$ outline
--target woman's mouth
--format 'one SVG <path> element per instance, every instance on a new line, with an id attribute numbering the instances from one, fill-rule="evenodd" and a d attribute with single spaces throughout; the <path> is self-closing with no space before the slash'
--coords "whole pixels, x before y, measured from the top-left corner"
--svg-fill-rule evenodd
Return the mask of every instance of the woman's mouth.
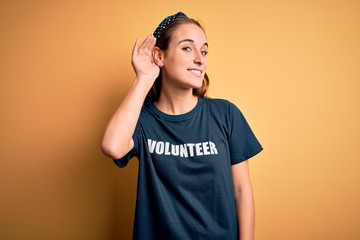
<path id="1" fill-rule="evenodd" d="M 202 74 L 202 70 L 196 69 L 189 69 L 187 70 L 197 75 L 201 75 Z"/>

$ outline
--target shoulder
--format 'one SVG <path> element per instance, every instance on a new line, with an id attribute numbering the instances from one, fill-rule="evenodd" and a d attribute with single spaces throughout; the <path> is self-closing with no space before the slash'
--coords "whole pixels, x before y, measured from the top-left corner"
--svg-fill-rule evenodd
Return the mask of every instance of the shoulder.
<path id="1" fill-rule="evenodd" d="M 139 122 L 148 121 L 151 119 L 156 118 L 156 113 L 155 113 L 153 105 L 154 105 L 153 102 L 149 101 L 146 102 L 145 101 L 141 109 L 139 117 Z"/>
<path id="2" fill-rule="evenodd" d="M 224 99 L 217 99 L 207 98 L 205 101 L 208 108 L 211 116 L 221 121 L 231 125 L 236 123 L 237 124 L 241 124 L 242 122 L 246 122 L 245 118 L 242 112 L 235 104 L 228 100 Z"/>
<path id="3" fill-rule="evenodd" d="M 210 107 L 208 108 L 216 110 L 223 112 L 228 112 L 239 111 L 239 108 L 233 103 L 228 100 L 224 99 L 216 98 L 204 98 L 204 102 Z"/>

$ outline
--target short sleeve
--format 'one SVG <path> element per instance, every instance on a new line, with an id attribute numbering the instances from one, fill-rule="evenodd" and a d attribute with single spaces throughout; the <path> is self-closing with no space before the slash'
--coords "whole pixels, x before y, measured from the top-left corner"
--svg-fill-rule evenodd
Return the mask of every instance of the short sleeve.
<path id="1" fill-rule="evenodd" d="M 115 159 L 113 160 L 116 165 L 121 168 L 122 168 L 126 167 L 129 161 L 134 157 L 138 156 L 138 152 L 139 146 L 138 148 L 139 142 L 140 128 L 140 123 L 138 122 L 135 129 L 134 133 L 132 137 L 134 142 L 134 147 L 123 157 L 119 159 Z"/>
<path id="2" fill-rule="evenodd" d="M 231 165 L 237 164 L 250 158 L 262 151 L 263 149 L 253 132 L 241 111 L 233 104 L 230 110 L 230 135 L 229 144 L 231 160 Z"/>

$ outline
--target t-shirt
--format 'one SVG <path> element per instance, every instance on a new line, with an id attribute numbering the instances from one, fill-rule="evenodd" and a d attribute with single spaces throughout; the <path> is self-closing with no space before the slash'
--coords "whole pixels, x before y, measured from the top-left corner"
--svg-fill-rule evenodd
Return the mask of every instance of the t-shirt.
<path id="1" fill-rule="evenodd" d="M 135 156 L 139 159 L 138 183 L 133 238 L 137 240 L 238 240 L 238 227 L 232 180 L 231 166 L 246 160 L 260 152 L 262 148 L 239 109 L 233 104 L 226 100 L 205 98 L 198 98 L 198 103 L 191 111 L 180 115 L 169 115 L 159 111 L 153 102 L 147 102 L 143 107 L 133 135 L 134 147 L 128 154 L 121 159 L 113 161 L 120 167 L 125 167 L 130 159 Z"/>

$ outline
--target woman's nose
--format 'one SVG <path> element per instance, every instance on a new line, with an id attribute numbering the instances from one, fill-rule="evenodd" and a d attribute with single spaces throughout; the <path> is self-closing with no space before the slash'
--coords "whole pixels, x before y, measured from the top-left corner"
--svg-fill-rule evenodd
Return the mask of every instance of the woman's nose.
<path id="1" fill-rule="evenodd" d="M 194 61 L 195 63 L 200 65 L 204 64 L 204 57 L 201 52 L 196 52 L 194 57 Z"/>

